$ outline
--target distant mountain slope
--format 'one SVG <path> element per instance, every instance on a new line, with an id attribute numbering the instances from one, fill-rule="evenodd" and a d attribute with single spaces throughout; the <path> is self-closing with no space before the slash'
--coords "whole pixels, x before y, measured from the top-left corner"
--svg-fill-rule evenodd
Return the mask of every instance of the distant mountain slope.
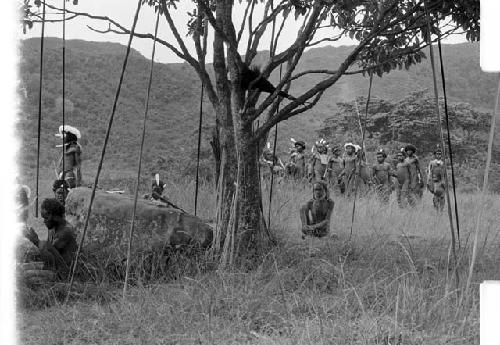
<path id="1" fill-rule="evenodd" d="M 67 123 L 80 128 L 83 134 L 84 157 L 86 166 L 91 170 L 96 166 L 102 145 L 123 58 L 125 47 L 116 43 L 90 42 L 79 40 L 69 40 L 67 44 L 66 71 Z M 157 63 L 153 80 L 145 158 L 147 167 L 160 157 L 171 166 L 185 166 L 195 150 L 198 115 L 200 83 L 192 69 L 187 64 L 163 64 Z M 133 51 L 130 57 L 106 157 L 105 169 L 112 176 L 128 176 L 135 171 L 149 64 L 148 60 L 137 51 Z M 495 90 L 495 77 L 482 72 L 479 67 L 479 44 L 474 44 L 443 45 L 449 97 L 453 100 L 467 101 L 478 108 L 492 109 Z M 21 104 L 19 118 L 19 136 L 22 140 L 20 162 L 25 174 L 33 176 L 36 162 L 36 140 L 40 39 L 29 39 L 21 42 L 20 49 Z M 61 39 L 48 38 L 45 45 L 41 164 L 45 170 L 52 170 L 51 165 L 58 158 L 59 152 L 54 146 L 58 143 L 53 135 L 61 123 L 62 63 Z M 337 85 L 328 90 L 316 107 L 303 115 L 279 125 L 279 153 L 287 150 L 290 136 L 306 140 L 310 144 L 316 139 L 315 134 L 325 119 L 332 116 L 337 110 L 336 102 L 348 101 L 367 93 L 367 79 L 359 75 L 342 77 Z M 398 100 L 414 90 L 433 87 L 428 59 L 408 71 L 395 71 L 382 78 L 374 77 L 373 95 L 389 100 Z M 312 49 L 305 53 L 298 70 L 325 68 L 335 69 L 352 48 L 344 46 Z M 292 95 L 300 94 L 322 78 L 318 74 L 300 78 L 291 88 Z M 213 112 L 209 103 L 205 100 L 205 126 L 213 124 Z M 205 142 L 205 156 L 210 148 Z M 277 82 L 276 72 L 271 79 Z"/>

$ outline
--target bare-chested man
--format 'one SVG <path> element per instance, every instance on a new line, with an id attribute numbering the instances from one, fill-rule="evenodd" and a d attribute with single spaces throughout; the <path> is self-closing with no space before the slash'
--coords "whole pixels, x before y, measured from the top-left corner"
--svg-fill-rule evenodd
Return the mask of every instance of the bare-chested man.
<path id="1" fill-rule="evenodd" d="M 434 156 L 434 159 L 430 161 L 427 171 L 427 185 L 428 189 L 433 195 L 433 204 L 437 211 L 441 211 L 444 209 L 445 201 L 445 190 L 446 186 L 444 176 L 444 164 L 442 158 L 442 152 L 440 148 L 438 148 L 433 152 Z"/>
<path id="2" fill-rule="evenodd" d="M 59 161 L 57 171 L 59 178 L 67 181 L 70 188 L 74 188 L 80 186 L 82 181 L 81 168 L 81 157 L 82 151 L 78 140 L 81 136 L 80 132 L 76 128 L 66 125 L 59 127 L 59 132 L 56 136 L 64 138 L 64 152 Z"/>
<path id="3" fill-rule="evenodd" d="M 290 161 L 287 165 L 287 170 L 293 178 L 299 180 L 305 177 L 307 169 L 306 162 L 306 157 L 305 153 L 306 145 L 304 141 L 294 141 L 294 149 L 290 156 Z"/>
<path id="4" fill-rule="evenodd" d="M 65 207 L 57 200 L 53 198 L 51 199 L 46 199 L 42 202 L 41 209 L 41 216 L 49 232 L 46 244 L 40 249 L 43 260 L 47 268 L 55 269 L 63 273 L 67 273 L 71 265 L 75 253 L 77 249 L 76 234 L 74 228 L 65 220 Z"/>
<path id="5" fill-rule="evenodd" d="M 347 196 L 351 196 L 354 192 L 356 184 L 360 182 L 358 176 L 359 178 L 359 159 L 358 152 L 361 148 L 357 145 L 352 143 L 346 143 L 344 146 L 345 152 L 342 158 L 341 165 L 343 169 L 341 174 L 342 182 L 343 187 L 346 192 Z"/>
<path id="6" fill-rule="evenodd" d="M 275 155 L 271 149 L 269 141 L 264 149 L 263 149 L 261 157 L 259 160 L 259 164 L 264 168 L 263 176 L 268 176 L 266 175 L 272 176 L 269 174 L 280 174 L 284 169 L 284 165 L 282 161 Z"/>
<path id="7" fill-rule="evenodd" d="M 63 205 L 65 204 L 65 200 L 68 194 L 69 190 L 69 185 L 67 181 L 65 180 L 57 179 L 59 180 L 55 180 L 53 184 L 52 189 L 54 193 L 54 197 Z"/>
<path id="8" fill-rule="evenodd" d="M 334 191 L 338 191 L 341 194 L 345 193 L 344 184 L 341 183 L 342 181 L 341 175 L 343 170 L 342 162 L 342 158 L 340 156 L 341 149 L 337 147 L 331 148 L 331 153 L 329 158 L 329 162 L 326 173 L 328 178 L 331 182 L 330 183 L 334 185 Z"/>
<path id="9" fill-rule="evenodd" d="M 391 168 L 391 165 L 387 162 L 385 160 L 387 156 L 384 150 L 379 150 L 376 155 L 377 163 L 373 165 L 372 170 L 372 176 L 378 196 L 382 202 L 387 203 L 389 202 L 391 191 L 391 181 L 390 177 L 395 175 Z"/>
<path id="10" fill-rule="evenodd" d="M 309 181 L 325 180 L 325 174 L 327 171 L 327 167 L 329 162 L 328 149 L 328 143 L 323 139 L 315 143 L 316 151 L 311 157 L 309 165 L 308 172 Z"/>
<path id="11" fill-rule="evenodd" d="M 407 163 L 405 162 L 406 156 L 403 148 L 397 153 L 396 178 L 397 183 L 396 186 L 396 192 L 397 200 L 399 207 L 405 207 L 405 201 L 408 197 L 407 195 L 408 191 L 410 172 Z"/>
<path id="12" fill-rule="evenodd" d="M 420 164 L 417 156 L 416 155 L 416 147 L 411 144 L 407 144 L 404 149 L 407 156 L 405 160 L 408 166 L 409 172 L 409 187 L 407 195 L 408 197 L 408 202 L 410 206 L 415 206 L 417 199 L 420 198 L 423 185 L 422 177 L 420 168 Z"/>
<path id="13" fill-rule="evenodd" d="M 334 202 L 330 198 L 327 184 L 323 181 L 318 181 L 313 184 L 313 198 L 301 207 L 300 212 L 300 216 L 302 228 L 303 238 L 307 235 L 317 237 L 324 237 L 329 233 L 330 227 L 330 221 L 334 206 Z"/>

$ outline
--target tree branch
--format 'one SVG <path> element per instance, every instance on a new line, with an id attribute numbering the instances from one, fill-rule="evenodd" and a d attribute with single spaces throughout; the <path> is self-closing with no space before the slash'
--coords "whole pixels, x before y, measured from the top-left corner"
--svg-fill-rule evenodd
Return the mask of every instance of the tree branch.
<path id="1" fill-rule="evenodd" d="M 199 0 L 198 3 L 200 4 L 204 11 L 211 25 L 214 29 L 219 35 L 224 42 L 228 45 L 229 49 L 231 49 L 233 53 L 237 54 L 239 57 L 239 54 L 237 50 L 237 42 L 236 37 L 228 37 L 224 31 L 222 27 L 221 29 L 217 24 L 217 22 L 213 14 L 205 0 Z"/>
<path id="2" fill-rule="evenodd" d="M 174 22 L 173 21 L 167 6 L 165 0 L 161 0 L 161 5 L 163 8 L 163 13 L 175 38 L 181 50 L 186 58 L 187 59 L 193 61 L 194 64 L 198 65 L 198 63 L 192 56 L 189 52 L 177 29 Z"/>
<path id="3" fill-rule="evenodd" d="M 250 6 L 254 7 L 254 1 L 252 0 L 250 1 L 248 1 L 248 3 L 245 9 L 244 16 L 241 24 L 240 29 L 237 35 L 237 42 L 239 45 L 240 39 L 241 41 L 242 34 L 244 30 L 246 21 L 250 7 Z M 253 13 L 253 8 L 252 11 Z"/>
<path id="4" fill-rule="evenodd" d="M 292 102 L 286 106 L 274 117 L 261 126 L 261 127 L 255 134 L 261 138 L 277 123 L 293 116 L 293 110 L 299 106 L 304 104 L 307 100 L 328 88 L 338 81 L 338 80 L 354 62 L 359 54 L 372 39 L 381 31 L 386 29 L 392 22 L 382 25 L 380 24 L 385 17 L 385 14 L 392 9 L 393 9 L 397 1 L 396 1 L 384 11 L 375 22 L 372 30 L 348 56 L 340 66 L 336 73 L 331 77 L 319 83 Z M 283 80 L 277 88 L 277 91 L 267 98 L 261 105 L 255 114 L 255 119 L 261 114 L 258 112 L 268 106 L 269 99 L 274 96 L 275 97 L 280 88 L 287 80 Z M 400 20 L 402 20 L 406 17 L 412 15 L 414 11 L 408 11 Z M 286 77 L 289 78 L 292 71 L 289 69 L 290 74 Z"/>

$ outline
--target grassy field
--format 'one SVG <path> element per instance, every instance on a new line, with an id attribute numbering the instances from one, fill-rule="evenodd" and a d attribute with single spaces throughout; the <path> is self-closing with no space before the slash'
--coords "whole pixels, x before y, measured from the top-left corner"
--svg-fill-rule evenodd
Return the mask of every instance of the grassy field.
<path id="1" fill-rule="evenodd" d="M 472 237 L 480 196 L 473 194 L 459 194 L 461 230 L 461 247 L 458 251 L 460 284 L 456 291 L 450 249 L 450 233 L 446 213 L 440 215 L 433 210 L 431 196 L 426 193 L 421 204 L 411 210 L 400 210 L 392 198 L 390 205 L 382 206 L 372 197 L 358 199 L 352 237 L 349 241 L 352 202 L 334 195 L 335 206 L 331 229 L 333 236 L 323 239 L 301 239 L 297 212 L 299 205 L 311 197 L 310 187 L 283 183 L 276 186 L 272 207 L 272 229 L 280 243 L 267 254 L 258 268 L 251 272 L 212 270 L 204 259 L 199 259 L 186 270 L 182 260 L 173 261 L 172 270 L 177 272 L 176 279 L 140 283 L 131 288 L 127 300 L 121 298 L 121 283 L 88 284 L 68 306 L 63 306 L 57 296 L 57 287 L 53 287 L 47 306 L 40 308 L 34 295 L 18 311 L 19 341 L 24 344 L 372 344 L 479 344 L 479 283 L 486 279 L 500 279 L 499 261 L 500 197 L 492 195 L 488 197 L 483 220 L 483 229 L 478 242 L 478 256 L 470 292 L 464 293 L 471 253 Z M 188 211 L 192 210 L 194 184 L 170 183 L 167 190 L 170 198 Z M 201 217 L 208 220 L 213 219 L 214 194 L 210 186 L 203 186 L 200 198 Z"/>

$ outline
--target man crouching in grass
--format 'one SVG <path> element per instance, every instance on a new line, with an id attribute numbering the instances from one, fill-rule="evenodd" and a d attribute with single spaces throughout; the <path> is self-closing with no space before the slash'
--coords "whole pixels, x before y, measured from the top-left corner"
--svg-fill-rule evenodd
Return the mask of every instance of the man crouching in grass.
<path id="1" fill-rule="evenodd" d="M 58 272 L 60 276 L 68 273 L 77 248 L 76 236 L 74 228 L 65 220 L 65 208 L 58 200 L 53 198 L 43 200 L 41 207 L 41 215 L 48 230 L 48 234 L 47 243 L 40 248 L 41 255 L 46 267 L 50 269 L 54 269 Z"/>
<path id="2" fill-rule="evenodd" d="M 313 198 L 301 207 L 300 211 L 300 215 L 302 227 L 302 238 L 304 239 L 306 235 L 317 237 L 323 237 L 328 234 L 330 227 L 330 221 L 334 206 L 334 202 L 330 198 L 327 184 L 323 181 L 318 181 L 313 184 Z"/>

